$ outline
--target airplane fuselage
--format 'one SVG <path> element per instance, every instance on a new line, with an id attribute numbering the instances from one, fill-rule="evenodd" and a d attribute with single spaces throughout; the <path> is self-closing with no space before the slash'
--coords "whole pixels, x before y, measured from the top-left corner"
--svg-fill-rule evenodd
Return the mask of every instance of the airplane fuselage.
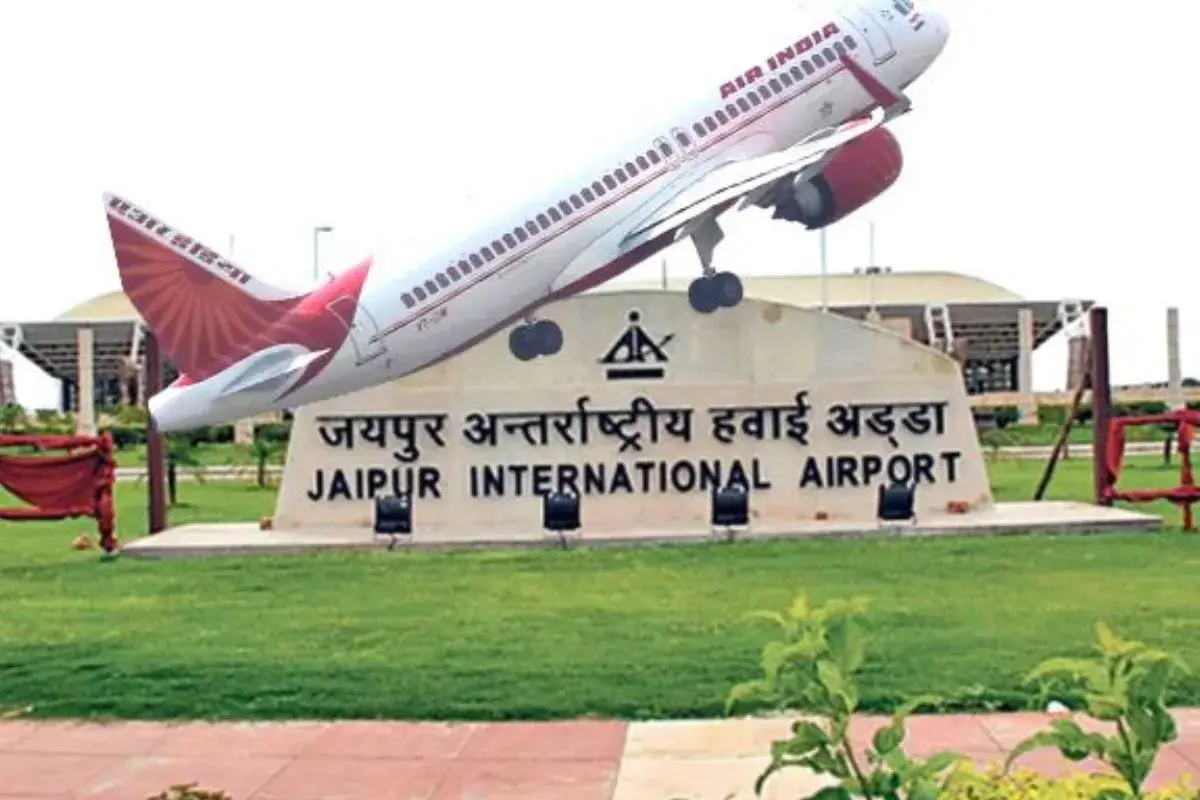
<path id="1" fill-rule="evenodd" d="M 342 310 L 351 332 L 315 377 L 254 391 L 228 392 L 230 369 L 180 388 L 169 387 L 157 400 L 156 417 L 164 428 L 186 427 L 315 402 L 396 379 L 428 367 L 533 314 L 539 307 L 604 283 L 676 241 L 668 234 L 629 247 L 626 237 L 631 222 L 656 210 L 697 178 L 731 163 L 782 151 L 815 134 L 864 113 L 876 103 L 844 63 L 850 57 L 882 85 L 897 92 L 915 81 L 937 57 L 946 41 L 947 27 L 940 15 L 902 0 L 811 3 L 766 27 L 760 58 L 730 65 L 728 81 L 702 88 L 684 108 L 528 204 L 418 265 L 394 272 L 385 264 L 371 265 L 357 299 Z M 173 394 L 191 394 L 186 403 L 171 403 Z"/>

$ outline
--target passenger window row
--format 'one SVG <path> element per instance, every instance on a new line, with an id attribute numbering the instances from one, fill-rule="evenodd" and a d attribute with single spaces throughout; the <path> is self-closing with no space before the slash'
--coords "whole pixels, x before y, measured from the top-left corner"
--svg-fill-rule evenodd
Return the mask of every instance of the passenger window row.
<path id="1" fill-rule="evenodd" d="M 838 59 L 857 48 L 857 43 L 852 36 L 845 36 L 842 40 L 825 47 L 820 53 L 815 53 L 768 80 L 742 96 L 731 100 L 724 108 L 716 110 L 713 114 L 694 124 L 693 129 L 697 137 L 702 138 L 735 120 L 742 114 L 748 114 L 773 96 L 789 92 L 826 65 L 835 63 Z M 687 141 L 681 141 L 686 147 Z"/>
<path id="2" fill-rule="evenodd" d="M 478 250 L 402 295 L 403 306 L 411 309 L 419 303 L 469 276 L 472 272 L 485 266 L 511 250 L 515 250 L 530 239 L 591 206 L 609 193 L 634 180 L 641 174 L 663 164 L 665 159 L 673 156 L 673 150 L 664 140 L 655 146 L 553 206 Z"/>
<path id="3" fill-rule="evenodd" d="M 596 203 L 608 193 L 659 166 L 674 154 L 670 144 L 664 139 L 659 139 L 655 146 L 553 206 L 452 265 L 401 296 L 402 303 L 409 309 L 470 276 L 474 271 L 484 267 L 511 250 L 516 250 L 528 241 Z M 807 58 L 741 97 L 692 126 L 698 138 L 702 138 L 748 113 L 774 95 L 789 91 L 824 66 L 857 47 L 853 37 L 848 36 Z M 677 131 L 675 138 L 681 148 L 689 147 L 691 142 L 684 131 Z"/>

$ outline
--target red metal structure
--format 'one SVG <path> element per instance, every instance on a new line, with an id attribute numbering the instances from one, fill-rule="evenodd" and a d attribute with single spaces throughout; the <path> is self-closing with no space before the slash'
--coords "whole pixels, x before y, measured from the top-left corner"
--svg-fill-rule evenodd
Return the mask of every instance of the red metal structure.
<path id="1" fill-rule="evenodd" d="M 1196 427 L 1200 425 L 1200 412 L 1187 409 L 1180 409 L 1161 414 L 1125 417 L 1113 417 L 1108 420 L 1106 443 L 1106 461 L 1103 474 L 1104 484 L 1101 490 L 1101 500 L 1110 505 L 1115 499 L 1130 502 L 1149 502 L 1164 499 L 1183 507 L 1183 528 L 1187 531 L 1195 531 L 1192 505 L 1200 500 L 1200 487 L 1196 487 L 1190 457 L 1190 450 Z M 1174 488 L 1123 491 L 1116 488 L 1122 466 L 1126 427 L 1134 425 L 1162 425 L 1171 424 L 1175 425 L 1178 451 L 1180 455 L 1180 484 Z"/>
<path id="2" fill-rule="evenodd" d="M 64 450 L 63 454 L 44 455 L 40 453 L 0 453 L 0 486 L 17 498 L 27 503 L 29 507 L 0 507 L 0 520 L 51 520 L 90 516 L 98 521 L 100 544 L 104 552 L 111 553 L 116 549 L 113 492 L 116 474 L 111 437 L 106 433 L 97 437 L 64 436 L 0 435 L 0 448 L 31 447 L 41 450 Z"/>
<path id="3" fill-rule="evenodd" d="M 167 521 L 166 504 L 166 465 L 164 439 L 149 411 L 149 399 L 163 389 L 163 370 L 161 352 L 158 336 L 148 328 L 145 332 L 145 383 L 144 402 L 147 410 L 148 498 L 148 532 L 153 535 L 165 530 Z"/>

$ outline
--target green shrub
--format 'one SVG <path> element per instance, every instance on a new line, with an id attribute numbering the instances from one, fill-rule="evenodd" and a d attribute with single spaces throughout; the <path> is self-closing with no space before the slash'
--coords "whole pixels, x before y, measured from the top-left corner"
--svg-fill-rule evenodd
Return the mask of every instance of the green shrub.
<path id="1" fill-rule="evenodd" d="M 72 413 L 62 414 L 52 409 L 37 409 L 31 414 L 27 412 L 22 414 L 23 420 L 18 423 L 15 419 L 13 423 L 17 427 L 16 432 L 25 434 L 58 435 L 73 435 L 75 431 L 75 419 Z"/>
<path id="2" fill-rule="evenodd" d="M 174 438 L 185 441 L 192 447 L 211 444 L 225 444 L 234 442 L 234 425 L 218 425 L 216 426 L 203 426 L 170 434 Z M 127 424 L 114 423 L 106 429 L 112 437 L 115 445 L 119 448 L 142 445 L 146 442 L 146 432 L 145 423 Z"/>
<path id="3" fill-rule="evenodd" d="M 232 443 L 235 438 L 235 430 L 232 424 L 225 425 L 202 426 L 178 432 L 178 436 L 187 439 L 192 446 L 211 444 L 225 444 Z"/>
<path id="4" fill-rule="evenodd" d="M 145 444 L 145 427 L 141 425 L 128 425 L 115 423 L 105 428 L 112 438 L 115 446 L 119 449 Z"/>
<path id="5" fill-rule="evenodd" d="M 997 426 L 1002 429 L 1016 423 L 1020 420 L 1020 414 L 1019 409 L 1015 406 L 1000 406 L 995 409 Z"/>
<path id="6" fill-rule="evenodd" d="M 8 403 L 0 406 L 0 433 L 14 433 L 24 428 L 26 420 L 26 414 L 24 408 L 20 405 Z"/>
<path id="7" fill-rule="evenodd" d="M 1150 773 L 1160 749 L 1177 738 L 1176 724 L 1166 707 L 1165 696 L 1173 678 L 1189 671 L 1187 665 L 1173 655 L 1138 642 L 1128 641 L 1119 637 L 1102 621 L 1096 627 L 1099 657 L 1091 660 L 1059 657 L 1046 660 L 1031 672 L 1026 681 L 1041 684 L 1043 698 L 1053 696 L 1072 708 L 1080 708 L 1096 720 L 1115 723 L 1117 732 L 1110 736 L 1085 731 L 1072 719 L 1057 719 L 1048 730 L 1030 737 L 1017 745 L 1006 760 L 1006 768 L 1025 753 L 1040 747 L 1055 747 L 1072 762 L 1094 757 L 1106 762 L 1124 781 L 1127 791 L 1105 794 L 1105 798 L 1140 797 L 1142 785 Z"/>
<path id="8" fill-rule="evenodd" d="M 926 759 L 911 758 L 904 753 L 905 720 L 917 707 L 939 704 L 939 698 L 927 695 L 911 699 L 898 709 L 889 723 L 876 730 L 863 760 L 854 750 L 847 733 L 860 696 L 853 677 L 865 659 L 865 636 L 859 620 L 866 612 L 865 600 L 836 600 L 814 609 L 802 593 L 787 612 L 757 612 L 750 616 L 774 621 L 783 635 L 765 645 L 761 655 L 762 678 L 734 686 L 727 701 L 726 713 L 742 700 L 755 699 L 808 713 L 792 725 L 792 737 L 772 743 L 770 764 L 756 781 L 755 792 L 761 794 L 765 782 L 778 771 L 797 766 L 834 780 L 806 800 L 849 800 L 856 795 L 871 800 L 940 800 L 947 796 L 960 800 L 988 800 L 994 797 L 1062 798 L 1087 797 L 1093 800 L 1144 800 L 1143 786 L 1162 747 L 1177 738 L 1176 726 L 1164 702 L 1173 678 L 1187 672 L 1187 665 L 1166 652 L 1116 636 L 1103 621 L 1097 623 L 1097 659 L 1051 658 L 1036 667 L 1026 679 L 1041 686 L 1040 707 L 1051 697 L 1098 720 L 1115 723 L 1116 733 L 1109 736 L 1084 730 L 1074 719 L 1056 718 L 1047 729 L 1020 742 L 1003 762 L 1006 772 L 1022 755 L 1040 747 L 1055 747 L 1070 761 L 1098 758 L 1113 771 L 1109 777 L 1092 777 L 1090 785 L 1074 778 L 1056 782 L 1038 778 L 1037 791 L 1029 791 L 1030 774 L 981 774 L 966 766 L 966 756 L 950 751 L 939 752 Z M 1159 797 L 1194 797 L 1182 785 Z"/>
<path id="9" fill-rule="evenodd" d="M 1111 415 L 1116 416 L 1145 416 L 1165 413 L 1169 409 L 1166 403 L 1159 401 L 1148 401 L 1128 404 L 1114 403 L 1111 408 Z M 1067 406 L 1059 406 L 1041 405 L 1039 409 L 1039 419 L 1042 424 L 1058 426 L 1062 425 L 1066 418 Z M 1090 403 L 1083 403 L 1077 410 L 1075 418 L 1075 424 L 1084 425 L 1090 425 L 1092 421 L 1093 411 Z"/>
<path id="10" fill-rule="evenodd" d="M 855 795 L 870 798 L 908 798 L 928 800 L 938 797 L 950 775 L 949 768 L 965 757 L 951 752 L 940 752 L 927 759 L 910 758 L 903 752 L 906 717 L 917 708 L 938 702 L 936 697 L 917 697 L 904 704 L 874 735 L 865 762 L 857 756 L 849 740 L 849 723 L 858 706 L 859 692 L 852 678 L 864 662 L 865 637 L 858 619 L 867 612 L 865 600 L 835 600 L 815 609 L 802 594 L 785 614 L 764 611 L 751 615 L 775 622 L 783 631 L 783 639 L 767 643 L 760 658 L 764 677 L 733 687 L 727 702 L 727 712 L 741 700 L 756 698 L 772 701 L 783 707 L 797 705 L 823 717 L 820 723 L 805 718 L 792 724 L 792 738 L 772 743 L 770 764 L 757 780 L 754 789 L 760 795 L 767 780 L 779 770 L 799 766 L 836 779 L 836 784 L 815 794 L 812 800 L 846 800 Z"/>
<path id="11" fill-rule="evenodd" d="M 144 427 L 147 421 L 148 413 L 144 407 L 136 405 L 119 405 L 112 408 L 110 412 L 116 424 L 127 426 L 139 426 Z"/>
<path id="12" fill-rule="evenodd" d="M 117 448 L 122 449 L 141 446 L 146 443 L 146 417 L 144 409 L 133 407 L 116 407 L 114 415 L 114 421 L 100 428 L 100 432 L 108 432 Z M 0 432 L 16 432 L 34 434 L 74 434 L 74 421 L 72 417 L 59 415 L 54 412 L 39 412 L 39 416 L 19 423 L 17 412 L 0 413 Z M 231 424 L 223 425 L 203 426 L 170 434 L 176 439 L 186 441 L 190 447 L 233 443 L 235 439 L 235 427 Z M 291 422 L 273 422 L 258 425 L 255 430 L 255 438 L 277 445 L 287 445 L 290 438 Z"/>
<path id="13" fill-rule="evenodd" d="M 1076 774 L 1060 778 L 1049 778 L 1035 771 L 1024 769 L 1006 773 L 998 765 L 982 771 L 969 762 L 963 762 L 950 774 L 939 800 L 1092 800 L 1108 796 L 1112 792 L 1120 792 L 1122 785 L 1120 779 L 1110 775 L 1096 775 Z M 187 786 L 175 786 L 146 800 L 234 800 L 224 792 L 199 790 L 192 784 Z M 1143 795 L 1144 800 L 1195 800 L 1198 796 L 1190 781 L 1186 779 Z M 840 793 L 834 788 L 823 796 L 832 800 Z"/>
<path id="14" fill-rule="evenodd" d="M 1097 798 L 1114 797 L 1123 791 L 1124 783 L 1118 776 L 1099 774 L 1091 775 L 1079 773 L 1059 778 L 1049 778 L 1033 770 L 1025 769 L 1006 772 L 998 765 L 982 771 L 969 763 L 964 763 L 956 768 L 939 800 L 1093 800 Z M 1177 783 L 1143 795 L 1144 800 L 1190 800 L 1197 797 L 1196 789 L 1186 779 Z"/>
<path id="15" fill-rule="evenodd" d="M 283 421 L 279 422 L 264 423 L 257 426 L 255 430 L 255 437 L 267 442 L 286 445 L 289 441 L 292 426 L 290 422 Z"/>

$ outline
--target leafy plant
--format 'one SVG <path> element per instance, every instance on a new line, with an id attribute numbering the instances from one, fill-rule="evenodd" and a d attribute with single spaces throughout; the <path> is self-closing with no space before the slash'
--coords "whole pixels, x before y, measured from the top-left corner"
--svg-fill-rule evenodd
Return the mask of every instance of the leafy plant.
<path id="1" fill-rule="evenodd" d="M 0 431 L 7 432 L 13 432 L 18 430 L 25 424 L 25 412 L 22 406 L 12 403 L 0 405 Z"/>
<path id="2" fill-rule="evenodd" d="M 177 471 L 179 467 L 191 468 L 194 479 L 203 484 L 204 480 L 204 470 L 198 454 L 198 448 L 192 440 L 184 436 L 167 435 L 165 439 L 167 478 L 169 505 L 173 507 L 178 504 L 177 489 L 178 480 Z"/>
<path id="3" fill-rule="evenodd" d="M 218 790 L 209 791 L 196 788 L 198 784 L 192 783 L 171 786 L 168 790 L 154 795 L 146 800 L 234 800 L 229 794 Z"/>
<path id="4" fill-rule="evenodd" d="M 755 792 L 760 795 L 769 777 L 786 768 L 799 767 L 837 779 L 837 783 L 812 794 L 808 800 L 845 800 L 856 795 L 866 798 L 930 800 L 939 796 L 949 776 L 947 770 L 964 756 L 950 752 L 940 752 L 926 760 L 910 758 L 903 751 L 906 718 L 919 707 L 939 701 L 930 695 L 914 698 L 897 710 L 889 723 L 877 729 L 863 760 L 856 755 L 849 736 L 850 722 L 858 706 L 859 693 L 853 679 L 865 659 L 865 635 L 859 620 L 867 611 L 866 600 L 835 600 L 815 608 L 802 593 L 787 612 L 757 612 L 751 616 L 774 621 L 783 632 L 783 638 L 764 645 L 761 660 L 764 677 L 734 687 L 727 701 L 727 714 L 738 702 L 754 698 L 773 701 L 783 707 L 795 705 L 817 715 L 820 720 L 802 719 L 792 724 L 792 738 L 772 743 L 771 762 L 755 783 Z"/>
<path id="5" fill-rule="evenodd" d="M 1027 682 L 1040 682 L 1044 697 L 1052 692 L 1070 707 L 1082 707 L 1089 716 L 1097 720 L 1115 723 L 1116 733 L 1109 736 L 1083 730 L 1075 720 L 1060 719 L 1052 723 L 1050 730 L 1037 733 L 1018 744 L 1005 761 L 1006 770 L 1022 755 L 1040 747 L 1056 747 L 1068 760 L 1081 761 L 1090 756 L 1107 762 L 1124 781 L 1126 787 L 1106 789 L 1096 795 L 1097 800 L 1143 797 L 1143 785 L 1152 769 L 1159 750 L 1177 738 L 1177 727 L 1165 704 L 1165 696 L 1173 677 L 1189 671 L 1186 664 L 1173 655 L 1138 642 L 1121 639 L 1103 621 L 1096 623 L 1098 659 L 1051 658 L 1038 665 L 1027 678 Z"/>
<path id="6" fill-rule="evenodd" d="M 148 413 L 144 406 L 136 405 L 125 405 L 121 404 L 113 408 L 112 413 L 115 420 L 118 424 L 125 426 L 134 426 L 145 427 L 148 420 Z"/>
<path id="7" fill-rule="evenodd" d="M 267 468 L 269 461 L 281 450 L 281 444 L 264 436 L 256 436 L 251 446 L 251 452 L 256 464 L 256 482 L 258 487 L 263 488 L 267 487 Z"/>
<path id="8" fill-rule="evenodd" d="M 75 416 L 71 413 L 61 414 L 53 409 L 37 409 L 34 413 L 34 420 L 38 433 L 45 435 L 72 435 L 75 431 Z M 28 415 L 26 415 L 26 423 L 29 423 Z"/>
<path id="9" fill-rule="evenodd" d="M 1094 800 L 1122 787 L 1122 781 L 1118 776 L 1103 774 L 1090 775 L 1078 773 L 1056 778 L 1052 778 L 1028 769 L 1005 771 L 998 765 L 980 771 L 968 762 L 956 768 L 953 778 L 942 794 L 941 800 L 1023 800 L 1029 798 L 1040 800 Z M 1146 800 L 1195 800 L 1197 793 L 1187 780 L 1181 781 L 1146 794 Z"/>
<path id="10" fill-rule="evenodd" d="M 168 504 L 171 508 L 178 504 L 178 467 L 192 468 L 193 479 L 202 484 L 205 480 L 204 465 L 199 458 L 197 446 L 186 436 L 168 435 L 164 437 Z M 147 450 L 138 457 L 142 464 L 149 464 L 149 454 Z M 139 484 L 146 478 L 144 474 L 137 479 L 136 484 Z"/>

